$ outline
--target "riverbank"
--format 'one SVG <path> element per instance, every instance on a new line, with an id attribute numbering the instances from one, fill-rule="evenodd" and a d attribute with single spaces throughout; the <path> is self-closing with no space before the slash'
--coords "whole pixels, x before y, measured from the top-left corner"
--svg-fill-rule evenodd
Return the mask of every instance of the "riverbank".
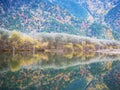
<path id="1" fill-rule="evenodd" d="M 104 49 L 100 50 L 98 50 L 95 52 L 106 54 L 120 54 L 120 49 Z"/>

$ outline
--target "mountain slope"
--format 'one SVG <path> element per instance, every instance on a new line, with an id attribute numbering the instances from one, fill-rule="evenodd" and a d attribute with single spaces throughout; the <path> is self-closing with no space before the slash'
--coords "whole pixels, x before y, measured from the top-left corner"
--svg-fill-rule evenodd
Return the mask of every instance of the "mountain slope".
<path id="1" fill-rule="evenodd" d="M 68 0 L 70 1 L 66 0 L 55 0 L 51 3 L 54 3 L 58 5 L 62 8 L 66 9 L 67 11 L 71 13 L 75 16 L 82 19 L 86 18 L 88 13 L 86 9 L 81 6 L 76 2 L 74 1 L 76 0 Z"/>
<path id="2" fill-rule="evenodd" d="M 113 30 L 113 34 L 114 34 L 120 37 L 120 2 L 119 4 L 110 10 L 105 17 L 106 24 L 107 22 Z M 116 39 L 117 39 L 117 38 L 116 37 Z"/>
<path id="3" fill-rule="evenodd" d="M 6 10 L 4 9 L 5 7 L 0 11 L 4 10 L 3 11 L 0 15 L 0 26 L 4 28 L 10 29 L 11 30 L 15 29 L 26 33 L 31 32 L 63 32 L 71 34 L 81 34 L 80 30 L 81 26 L 80 26 L 84 19 L 82 20 L 74 16 L 69 12 L 66 9 L 59 7 L 59 5 L 54 4 L 50 2 L 47 0 L 37 0 L 33 1 L 29 0 L 30 1 L 13 2 L 11 4 L 10 9 Z"/>
<path id="4" fill-rule="evenodd" d="M 107 0 L 103 1 L 103 0 L 59 0 L 20 0 L 18 3 L 18 0 L 1 0 L 0 3 L 0 27 L 5 28 L 9 30 L 15 30 L 13 29 L 26 33 L 30 33 L 30 32 L 34 33 L 43 32 L 47 32 L 52 33 L 50 32 L 65 33 L 79 35 L 92 37 L 99 38 L 108 39 L 112 39 L 114 38 L 118 40 L 118 39 L 120 36 L 115 34 L 118 32 L 119 32 L 119 27 L 117 30 L 115 26 L 111 28 L 111 23 L 109 23 L 111 19 L 106 19 L 110 16 L 106 14 L 112 11 L 112 7 L 114 9 L 115 7 L 115 11 L 119 12 L 119 9 L 118 4 L 120 1 L 120 0 L 110 0 L 112 1 Z M 117 18 L 119 17 L 119 13 L 114 13 L 118 15 L 116 16 L 114 17 Z M 116 25 L 116 24 L 115 20 L 113 23 L 115 23 L 112 25 Z"/>

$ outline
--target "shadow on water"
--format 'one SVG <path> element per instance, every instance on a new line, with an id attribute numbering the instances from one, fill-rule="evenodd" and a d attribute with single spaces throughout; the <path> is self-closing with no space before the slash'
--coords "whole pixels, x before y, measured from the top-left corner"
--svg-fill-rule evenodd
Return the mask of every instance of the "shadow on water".
<path id="1" fill-rule="evenodd" d="M 0 53 L 0 89 L 4 90 L 9 89 L 13 89 L 17 90 L 21 89 L 38 90 L 74 90 L 72 89 L 79 90 L 106 90 L 110 90 L 114 89 L 118 90 L 120 89 L 119 85 L 120 77 L 120 68 L 120 59 L 120 55 L 114 54 L 112 55 L 93 52 L 83 53 L 45 53 L 37 52 L 34 54 L 30 52 L 19 52 L 14 55 L 14 57 L 12 53 L 4 52 L 6 53 Z M 111 84 L 109 82 L 115 82 L 115 85 L 111 87 Z M 111 73 L 113 72 L 116 70 L 117 74 L 118 75 Z M 116 65 L 118 67 L 115 69 Z M 117 77 L 117 82 L 116 80 Z"/>

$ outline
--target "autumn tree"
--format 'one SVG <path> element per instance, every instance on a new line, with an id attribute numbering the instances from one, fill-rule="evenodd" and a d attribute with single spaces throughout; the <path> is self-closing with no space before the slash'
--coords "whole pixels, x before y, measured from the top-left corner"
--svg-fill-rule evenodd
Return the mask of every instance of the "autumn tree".
<path id="1" fill-rule="evenodd" d="M 21 36 L 20 32 L 14 31 L 13 30 L 9 36 L 9 39 L 11 43 L 10 43 L 12 47 L 13 52 L 13 56 L 15 52 L 15 49 L 18 49 L 20 45 L 22 40 L 21 41 Z"/>

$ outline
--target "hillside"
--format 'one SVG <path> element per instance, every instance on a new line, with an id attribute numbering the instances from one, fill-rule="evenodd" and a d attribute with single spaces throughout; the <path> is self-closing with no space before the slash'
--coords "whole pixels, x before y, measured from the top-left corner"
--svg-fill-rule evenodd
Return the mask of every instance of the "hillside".
<path id="1" fill-rule="evenodd" d="M 119 39 L 120 37 L 120 2 L 119 4 L 110 10 L 105 17 L 105 21 L 109 24 L 107 25 L 111 25 L 110 26 L 113 30 L 113 34 L 115 35 L 115 39 Z"/>
<path id="2" fill-rule="evenodd" d="M 27 2 L 28 1 L 15 2 L 11 2 L 11 4 L 10 9 L 9 9 L 5 11 L 3 7 L 3 14 L 1 14 L 0 20 L 0 26 L 6 28 L 10 30 L 18 30 L 26 33 L 33 32 L 56 32 L 60 33 L 63 32 L 71 34 L 80 34 L 83 32 L 80 32 L 80 23 L 84 22 L 84 21 L 75 17 L 65 9 L 59 7 L 59 5 L 53 4 L 51 3 L 47 0 L 36 0 L 34 1 L 30 0 Z M 29 3 L 29 6 L 27 6 L 27 3 Z"/>
<path id="3" fill-rule="evenodd" d="M 102 39 L 107 39 L 111 40 L 114 39 L 119 40 L 119 19 L 114 20 L 114 24 L 108 23 L 111 22 L 112 17 L 118 18 L 119 16 L 119 7 L 118 2 L 119 4 L 120 0 L 110 0 L 112 1 L 106 0 L 107 1 L 99 0 L 68 0 L 33 0 L 26 0 L 28 1 L 22 0 L 1 0 L 0 3 L 0 27 L 5 28 L 9 30 L 16 30 L 20 31 L 24 33 L 30 33 L 32 32 L 37 33 L 42 32 L 46 32 L 51 33 L 49 32 L 62 33 L 73 34 L 75 35 L 91 37 Z M 109 15 L 111 11 L 115 11 L 115 14 L 112 15 L 112 12 L 111 15 L 112 16 Z M 113 16 L 115 15 L 117 15 L 118 16 Z M 117 27 L 115 26 L 116 24 L 117 26 Z"/>

